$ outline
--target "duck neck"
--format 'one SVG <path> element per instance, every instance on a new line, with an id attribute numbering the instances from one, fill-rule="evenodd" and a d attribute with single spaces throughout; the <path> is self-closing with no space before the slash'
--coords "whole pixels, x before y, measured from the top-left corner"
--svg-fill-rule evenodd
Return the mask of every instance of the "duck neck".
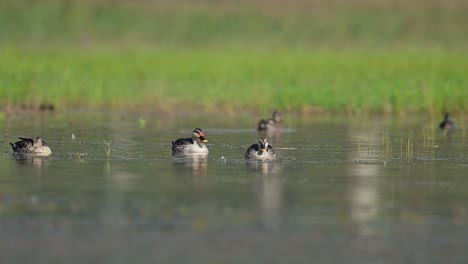
<path id="1" fill-rule="evenodd" d="M 204 145 L 199 138 L 195 137 L 193 137 L 192 140 L 194 145 L 197 144 L 201 149 Z"/>

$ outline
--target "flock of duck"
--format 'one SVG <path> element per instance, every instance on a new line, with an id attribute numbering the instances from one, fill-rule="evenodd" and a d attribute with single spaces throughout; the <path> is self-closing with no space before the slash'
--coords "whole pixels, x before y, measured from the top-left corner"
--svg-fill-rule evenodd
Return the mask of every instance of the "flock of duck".
<path id="1" fill-rule="evenodd" d="M 259 139 L 258 144 L 253 144 L 245 151 L 245 158 L 249 160 L 264 160 L 262 161 L 273 160 L 276 158 L 273 148 L 267 141 L 266 135 L 274 135 L 280 131 L 281 113 L 274 110 L 272 118 L 259 120 L 257 130 L 262 137 Z M 172 156 L 197 155 L 207 155 L 209 152 L 208 147 L 204 144 L 209 141 L 205 138 L 205 134 L 201 128 L 195 128 L 192 133 L 192 138 L 180 138 L 172 142 Z M 20 140 L 14 143 L 10 143 L 14 153 L 18 157 L 36 156 L 37 157 L 49 157 L 52 153 L 50 146 L 40 137 L 32 138 L 19 137 Z"/>
<path id="2" fill-rule="evenodd" d="M 195 128 L 192 133 L 192 138 L 181 138 L 172 142 L 172 154 L 175 156 L 198 154 L 208 154 L 209 152 L 208 148 L 204 143 L 208 142 L 201 128 Z M 259 144 L 253 144 L 245 151 L 245 159 L 250 160 L 260 160 L 265 161 L 270 160 L 274 160 L 276 157 L 273 147 L 268 142 L 266 137 L 260 137 L 258 143 Z M 281 120 L 281 113 L 274 110 L 272 118 L 266 120 L 264 119 L 260 120 L 257 127 L 257 130 L 261 136 L 272 135 L 278 133 L 281 128 L 280 126 Z"/>
<path id="3" fill-rule="evenodd" d="M 280 131 L 281 113 L 277 111 L 274 111 L 271 119 L 263 119 L 258 122 L 257 130 L 262 137 L 259 138 L 258 144 L 253 144 L 245 151 L 245 160 L 258 160 L 265 161 L 274 160 L 276 157 L 273 147 L 267 141 L 266 135 L 274 135 Z M 200 128 L 195 128 L 192 133 L 192 138 L 180 138 L 172 142 L 172 156 L 179 156 L 199 154 L 203 154 L 207 155 L 209 152 L 208 148 L 204 143 L 208 142 L 202 129 Z M 10 144 L 15 155 L 24 156 L 33 156 L 46 157 L 51 156 L 52 152 L 46 141 L 45 143 L 41 137 L 36 137 L 35 139 L 19 137 L 20 141 Z M 444 114 L 444 120 L 439 124 L 439 128 L 450 133 L 455 129 L 455 125 L 449 113 Z"/>

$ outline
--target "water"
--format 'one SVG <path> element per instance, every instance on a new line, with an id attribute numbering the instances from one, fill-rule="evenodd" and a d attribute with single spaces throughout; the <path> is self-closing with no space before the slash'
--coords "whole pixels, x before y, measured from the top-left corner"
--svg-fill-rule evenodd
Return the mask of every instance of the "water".
<path id="1" fill-rule="evenodd" d="M 1 121 L 0 201 L 0 263 L 128 263 L 132 262 L 211 263 L 329 263 L 465 263 L 468 258 L 468 208 L 467 147 L 463 130 L 458 130 L 450 140 L 433 128 L 437 125 L 424 117 L 403 120 L 377 117 L 315 117 L 303 119 L 286 116 L 283 132 L 280 137 L 270 140 L 280 159 L 274 163 L 246 163 L 243 159 L 246 148 L 257 140 L 254 129 L 256 117 L 244 116 L 227 118 L 218 116 L 203 117 L 151 115 L 141 117 L 129 115 L 78 113 L 63 115 L 22 115 Z M 209 142 L 210 153 L 207 158 L 173 159 L 170 152 L 171 140 L 182 137 L 188 137 L 194 127 L 202 127 Z M 53 156 L 48 159 L 14 160 L 8 144 L 18 136 L 34 136 L 41 135 L 52 147 Z M 104 141 L 110 141 L 110 159 L 106 157 Z M 408 137 L 412 145 L 412 154 L 408 152 Z"/>

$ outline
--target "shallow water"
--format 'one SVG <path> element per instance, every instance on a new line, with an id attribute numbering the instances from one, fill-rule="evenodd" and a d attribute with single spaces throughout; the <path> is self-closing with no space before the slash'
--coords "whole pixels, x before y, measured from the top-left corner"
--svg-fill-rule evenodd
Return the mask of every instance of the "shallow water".
<path id="1" fill-rule="evenodd" d="M 131 262 L 212 263 L 328 263 L 464 263 L 468 258 L 468 206 L 467 147 L 464 130 L 459 130 L 449 139 L 435 129 L 436 125 L 425 117 L 404 120 L 378 117 L 314 117 L 303 119 L 286 116 L 283 133 L 269 141 L 276 149 L 278 160 L 273 163 L 246 163 L 243 159 L 246 148 L 256 141 L 255 122 L 259 117 L 243 116 L 234 118 L 217 116 L 207 118 L 184 116 L 172 117 L 155 115 L 137 116 L 127 115 L 83 113 L 64 115 L 33 116 L 23 115 L 1 121 L 0 160 L 0 263 L 127 263 Z M 202 127 L 209 141 L 210 156 L 175 160 L 170 154 L 171 140 L 189 136 L 194 127 Z M 17 136 L 41 136 L 52 147 L 53 155 L 47 159 L 15 160 L 7 143 L 15 141 Z M 104 140 L 112 140 L 110 158 L 106 157 Z"/>

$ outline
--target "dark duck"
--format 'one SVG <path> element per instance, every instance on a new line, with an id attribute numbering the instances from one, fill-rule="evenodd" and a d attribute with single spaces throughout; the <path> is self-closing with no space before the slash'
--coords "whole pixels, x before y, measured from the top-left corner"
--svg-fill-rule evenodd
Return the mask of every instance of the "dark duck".
<path id="1" fill-rule="evenodd" d="M 453 131 L 455 129 L 455 125 L 449 113 L 445 113 L 444 118 L 444 120 L 439 124 L 439 128 L 442 130 L 445 130 L 449 132 Z"/>

